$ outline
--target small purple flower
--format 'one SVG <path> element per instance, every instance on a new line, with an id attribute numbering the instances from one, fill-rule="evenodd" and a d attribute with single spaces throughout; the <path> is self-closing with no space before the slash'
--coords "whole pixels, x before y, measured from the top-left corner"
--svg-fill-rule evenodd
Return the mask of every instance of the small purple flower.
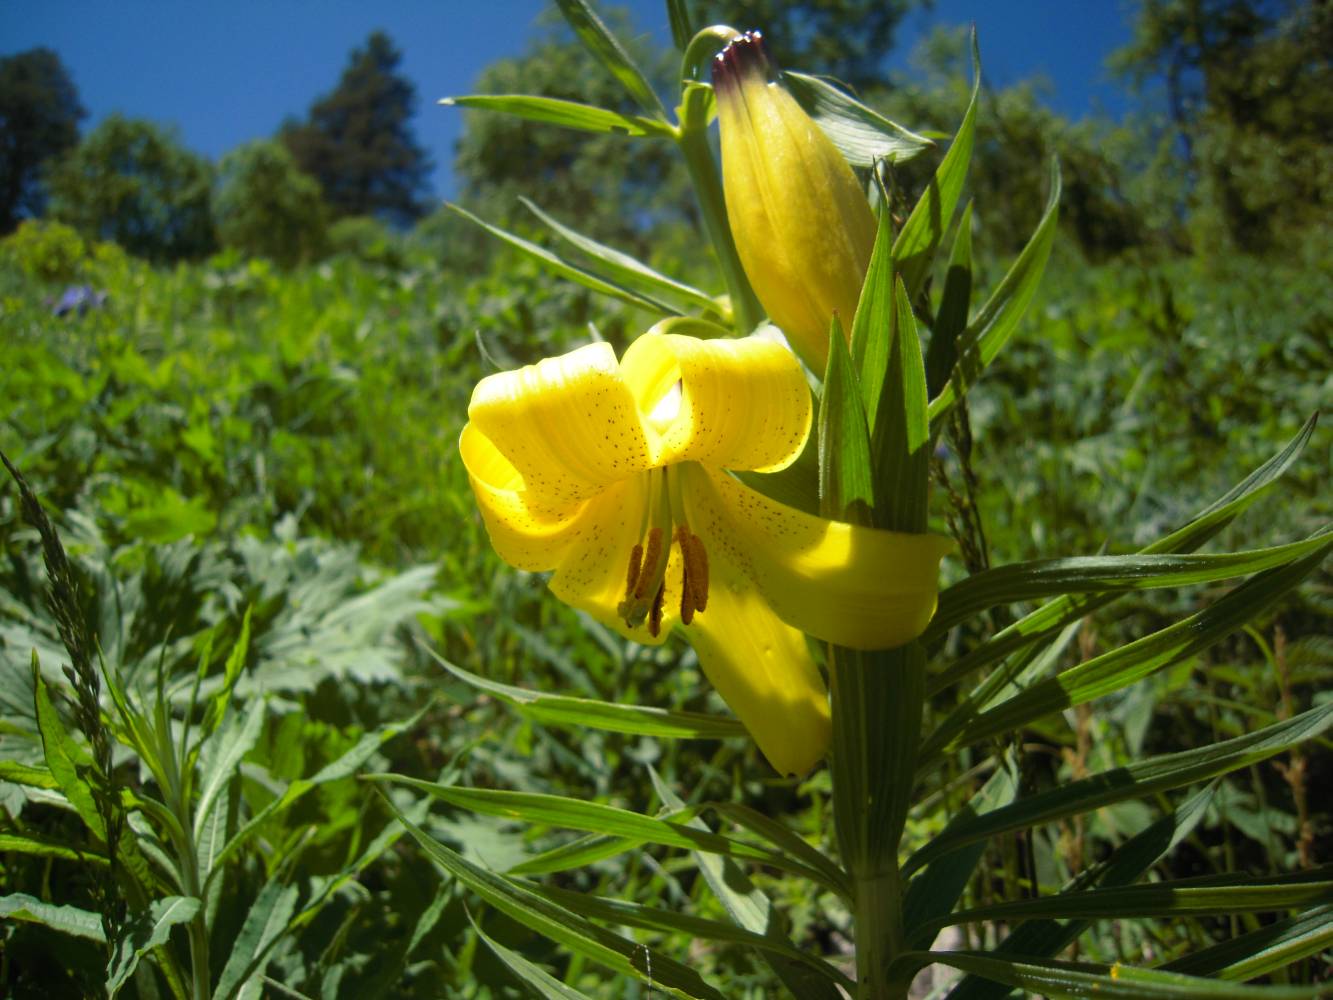
<path id="1" fill-rule="evenodd" d="M 85 314 L 91 309 L 101 309 L 105 304 L 109 295 L 104 291 L 95 289 L 88 285 L 72 285 L 67 288 L 52 309 L 53 315 L 62 316 L 73 314 L 81 316 Z"/>

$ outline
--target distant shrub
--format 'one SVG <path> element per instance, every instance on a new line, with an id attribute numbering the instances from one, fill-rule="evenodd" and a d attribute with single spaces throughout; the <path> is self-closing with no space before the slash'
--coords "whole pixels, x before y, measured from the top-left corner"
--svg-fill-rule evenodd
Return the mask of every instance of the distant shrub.
<path id="1" fill-rule="evenodd" d="M 30 219 L 22 222 L 14 233 L 0 242 L 0 248 L 6 265 L 15 267 L 29 278 L 51 283 L 73 281 L 78 275 L 79 269 L 88 252 L 84 241 L 74 228 L 58 222 Z"/>
<path id="2" fill-rule="evenodd" d="M 330 227 L 328 233 L 328 245 L 333 254 L 346 256 L 369 263 L 395 268 L 403 264 L 404 254 L 399 238 L 387 225 L 377 219 L 367 216 L 356 216 L 339 220 Z"/>
<path id="3" fill-rule="evenodd" d="M 211 204 L 214 223 L 221 243 L 246 255 L 264 257 L 285 268 L 315 260 L 326 247 L 328 213 L 318 181 L 301 171 L 285 146 L 272 140 L 259 140 L 235 149 L 221 160 Z"/>

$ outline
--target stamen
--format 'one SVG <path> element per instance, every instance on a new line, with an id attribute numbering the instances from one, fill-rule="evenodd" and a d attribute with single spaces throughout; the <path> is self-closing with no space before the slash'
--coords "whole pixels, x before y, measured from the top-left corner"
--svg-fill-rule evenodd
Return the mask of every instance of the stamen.
<path id="1" fill-rule="evenodd" d="M 630 554 L 625 592 L 627 599 L 632 596 L 640 573 L 644 551 L 642 544 L 635 544 Z"/>
<path id="2" fill-rule="evenodd" d="M 665 584 L 661 583 L 657 589 L 648 619 L 649 634 L 655 638 L 660 634 L 662 622 L 665 591 Z"/>
<path id="3" fill-rule="evenodd" d="M 644 554 L 642 569 L 632 595 L 636 600 L 641 600 L 647 596 L 649 586 L 657 575 L 658 563 L 662 554 L 662 539 L 663 533 L 660 527 L 654 526 L 649 530 L 647 550 Z"/>
<path id="4" fill-rule="evenodd" d="M 684 525 L 677 525 L 675 532 L 675 540 L 680 549 L 682 557 L 682 586 L 680 606 L 680 616 L 682 624 L 689 626 L 693 619 L 695 610 L 693 576 L 691 562 L 689 555 L 689 531 Z"/>
<path id="5" fill-rule="evenodd" d="M 702 612 L 706 610 L 709 590 L 709 566 L 707 552 L 702 540 L 698 535 L 689 534 L 682 549 L 686 564 L 689 568 L 691 584 L 691 602 L 695 611 Z"/>

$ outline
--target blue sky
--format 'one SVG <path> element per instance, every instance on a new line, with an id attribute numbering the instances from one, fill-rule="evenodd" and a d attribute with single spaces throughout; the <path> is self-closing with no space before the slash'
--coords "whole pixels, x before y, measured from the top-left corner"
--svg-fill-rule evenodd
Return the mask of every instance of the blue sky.
<path id="1" fill-rule="evenodd" d="M 417 137 L 435 159 L 434 187 L 441 198 L 454 192 L 450 164 L 463 121 L 460 111 L 435 106 L 439 97 L 470 92 L 478 74 L 492 60 L 522 53 L 538 27 L 547 0 L 389 0 L 373 5 L 352 0 L 232 0 L 216 3 L 131 0 L 0 0 L 0 56 L 43 45 L 56 51 L 74 79 L 89 115 L 87 129 L 113 111 L 175 125 L 186 146 L 215 159 L 244 141 L 271 135 L 286 117 L 302 116 L 314 99 L 335 86 L 350 51 L 377 27 L 385 30 L 404 53 L 403 69 L 418 91 Z M 1042 73 L 1052 82 L 1051 105 L 1073 118 L 1099 108 L 1117 116 L 1126 109 L 1125 95 L 1103 71 L 1104 56 L 1130 39 L 1130 14 L 1122 0 L 937 0 L 933 11 L 910 16 L 889 66 L 903 68 L 913 42 L 937 24 L 977 23 L 987 77 L 999 86 Z M 670 38 L 661 0 L 628 0 L 635 26 L 665 46 Z"/>

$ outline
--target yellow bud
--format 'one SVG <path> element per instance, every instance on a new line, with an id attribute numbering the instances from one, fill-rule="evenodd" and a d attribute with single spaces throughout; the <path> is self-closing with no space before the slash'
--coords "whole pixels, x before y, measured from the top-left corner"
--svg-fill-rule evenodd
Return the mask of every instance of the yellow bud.
<path id="1" fill-rule="evenodd" d="M 844 157 L 779 82 L 770 82 L 770 67 L 759 32 L 750 32 L 732 41 L 714 60 L 712 74 L 719 112 L 724 190 L 729 224 L 748 279 L 773 322 L 783 330 L 795 349 L 818 373 L 824 370 L 831 318 L 837 311 L 845 331 L 850 329 L 874 243 L 877 224 L 863 192 Z"/>

